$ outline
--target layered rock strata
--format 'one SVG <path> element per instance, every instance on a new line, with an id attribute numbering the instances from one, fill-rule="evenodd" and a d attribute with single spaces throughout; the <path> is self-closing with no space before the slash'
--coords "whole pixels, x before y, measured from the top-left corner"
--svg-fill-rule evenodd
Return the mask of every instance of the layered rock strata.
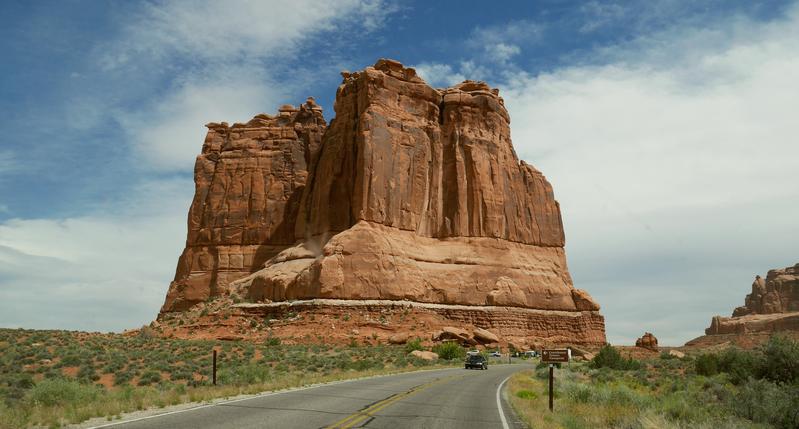
<path id="1" fill-rule="evenodd" d="M 192 282 L 191 267 L 179 268 L 163 311 L 174 311 L 217 294 L 230 294 L 251 302 L 264 302 L 315 299 L 405 301 L 422 304 L 519 308 L 522 325 L 539 326 L 550 319 L 566 337 L 574 334 L 588 342 L 604 343 L 604 325 L 598 304 L 584 291 L 574 288 L 567 269 L 560 209 L 550 184 L 540 172 L 517 158 L 510 139 L 510 119 L 498 91 L 481 82 L 467 81 L 448 89 L 433 89 L 412 70 L 392 60 L 383 60 L 357 73 L 346 73 L 335 97 L 335 118 L 326 129 L 314 106 L 297 109 L 310 112 L 277 125 L 292 130 L 282 142 L 292 156 L 282 157 L 282 170 L 290 176 L 269 178 L 282 192 L 270 200 L 280 204 L 274 211 L 260 210 L 260 222 L 238 222 L 237 227 L 245 232 L 249 225 L 265 227 L 265 232 L 246 243 L 260 251 L 220 281 L 218 267 L 197 269 L 197 288 Z M 192 231 L 231 227 L 192 223 L 197 209 L 210 211 L 214 220 L 227 219 L 216 215 L 198 180 L 197 197 L 191 209 L 189 242 L 194 246 Z M 237 197 L 218 193 L 217 201 L 238 198 L 253 200 L 252 190 Z M 452 310 L 447 318 L 470 317 L 468 310 Z M 210 244 L 230 246 L 235 239 Z"/>
<path id="2" fill-rule="evenodd" d="M 738 307 L 733 311 L 732 317 L 714 316 L 709 327 L 705 331 L 706 335 L 739 334 L 758 332 L 771 332 L 789 330 L 799 331 L 799 262 L 792 267 L 770 270 L 767 274 L 765 279 L 757 275 L 752 285 L 751 293 L 746 296 L 744 306 Z"/>
<path id="3" fill-rule="evenodd" d="M 312 98 L 298 107 L 284 105 L 276 115 L 259 114 L 245 124 L 210 123 L 201 154 L 196 159 L 194 173 L 196 187 L 188 218 L 188 234 L 185 248 L 179 260 L 174 280 L 171 285 L 161 312 L 180 311 L 219 295 L 226 295 L 229 283 L 260 269 L 265 262 L 295 242 L 295 223 L 301 196 L 307 180 L 309 167 L 317 154 L 326 125 L 321 109 Z"/>

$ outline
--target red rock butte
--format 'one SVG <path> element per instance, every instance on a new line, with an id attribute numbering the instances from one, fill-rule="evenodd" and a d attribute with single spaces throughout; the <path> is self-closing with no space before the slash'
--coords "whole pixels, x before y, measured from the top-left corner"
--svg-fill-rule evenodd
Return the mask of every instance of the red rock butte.
<path id="1" fill-rule="evenodd" d="M 312 97 L 302 106 L 282 106 L 276 116 L 260 114 L 245 124 L 212 123 L 195 166 L 196 193 L 189 212 L 187 242 L 159 317 L 184 310 L 217 297 L 235 298 L 233 307 L 242 314 L 273 313 L 288 306 L 329 312 L 337 306 L 377 311 L 382 307 L 406 306 L 414 311 L 434 313 L 439 323 L 490 329 L 504 337 L 556 343 L 604 344 L 604 320 L 597 304 L 587 292 L 574 288 L 567 267 L 561 214 L 552 187 L 540 171 L 518 159 L 510 140 L 510 118 L 498 91 L 481 82 L 466 81 L 447 89 L 434 89 L 408 68 L 393 60 L 380 59 L 374 66 L 355 73 L 344 72 L 335 100 L 335 117 L 328 126 Z"/>

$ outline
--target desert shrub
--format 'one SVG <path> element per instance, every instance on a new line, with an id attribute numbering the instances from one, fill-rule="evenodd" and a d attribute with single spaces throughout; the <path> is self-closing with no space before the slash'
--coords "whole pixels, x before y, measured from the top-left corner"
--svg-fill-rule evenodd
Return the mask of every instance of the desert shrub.
<path id="1" fill-rule="evenodd" d="M 91 365 L 84 365 L 80 367 L 77 376 L 80 382 L 85 383 L 91 383 L 95 381 L 99 380 L 100 377 L 96 374 L 94 367 Z"/>
<path id="2" fill-rule="evenodd" d="M 242 366 L 231 368 L 226 368 L 219 371 L 218 378 L 218 382 L 221 384 L 236 385 L 243 385 L 261 383 L 269 380 L 271 376 L 271 368 L 262 365 L 252 364 L 250 365 Z"/>
<path id="3" fill-rule="evenodd" d="M 410 353 L 413 351 L 418 350 L 422 350 L 423 348 L 421 344 L 421 339 L 417 337 L 417 338 L 408 341 L 405 345 L 405 353 Z"/>
<path id="4" fill-rule="evenodd" d="M 282 343 L 281 342 L 280 338 L 276 337 L 272 337 L 270 336 L 265 342 L 267 346 L 278 346 Z"/>
<path id="5" fill-rule="evenodd" d="M 161 375 L 159 372 L 152 370 L 146 370 L 140 377 L 138 383 L 139 386 L 146 386 L 152 384 L 157 383 L 161 381 Z"/>
<path id="6" fill-rule="evenodd" d="M 638 369 L 641 367 L 641 363 L 631 358 L 625 359 L 621 355 L 613 346 L 606 344 L 600 350 L 594 358 L 590 361 L 590 366 L 594 368 L 608 368 L 622 370 L 631 370 Z"/>
<path id="7" fill-rule="evenodd" d="M 516 396 L 522 399 L 534 400 L 539 396 L 534 392 L 530 390 L 518 390 L 520 391 L 516 392 Z"/>
<path id="8" fill-rule="evenodd" d="M 672 355 L 666 351 L 664 351 L 660 353 L 659 358 L 662 360 L 667 360 L 676 359 L 676 356 Z"/>
<path id="9" fill-rule="evenodd" d="M 707 354 L 702 354 L 697 357 L 694 363 L 695 367 L 695 370 L 698 375 L 709 376 L 715 375 L 719 373 L 719 357 L 714 353 L 705 353 Z"/>
<path id="10" fill-rule="evenodd" d="M 758 353 L 744 351 L 737 348 L 729 348 L 718 356 L 718 371 L 729 374 L 730 381 L 735 384 L 739 384 L 745 381 L 749 378 L 757 377 L 762 360 Z"/>
<path id="11" fill-rule="evenodd" d="M 432 351 L 438 354 L 439 358 L 445 360 L 460 359 L 464 359 L 466 355 L 466 351 L 458 344 L 454 342 L 444 342 L 433 347 Z"/>
<path id="12" fill-rule="evenodd" d="M 799 428 L 799 385 L 778 384 L 765 380 L 750 379 L 741 385 L 738 394 L 731 398 L 728 404 L 731 411 L 739 416 L 743 417 L 758 423 L 768 424 L 778 428 Z"/>
<path id="13" fill-rule="evenodd" d="M 761 348 L 763 356 L 759 366 L 759 376 L 772 381 L 792 384 L 799 381 L 799 342 L 791 339 L 785 336 L 777 335 L 773 335 Z"/>
<path id="14" fill-rule="evenodd" d="M 100 396 L 103 390 L 93 385 L 83 385 L 75 381 L 58 378 L 41 381 L 31 388 L 27 395 L 26 399 L 33 403 L 47 406 L 62 405 L 74 405 L 85 404 L 97 400 Z"/>
<path id="15" fill-rule="evenodd" d="M 79 355 L 75 354 L 68 354 L 63 357 L 59 363 L 59 366 L 67 367 L 74 366 L 79 366 L 81 362 L 81 358 Z"/>

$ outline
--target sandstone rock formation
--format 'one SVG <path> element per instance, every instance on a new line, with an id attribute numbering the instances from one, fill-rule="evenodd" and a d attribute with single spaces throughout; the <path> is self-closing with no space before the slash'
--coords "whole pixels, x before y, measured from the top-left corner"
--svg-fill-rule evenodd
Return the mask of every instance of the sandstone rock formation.
<path id="1" fill-rule="evenodd" d="M 765 279 L 757 275 L 752 285 L 752 292 L 745 297 L 745 305 L 735 309 L 731 317 L 714 316 L 710 326 L 705 331 L 706 335 L 735 334 L 743 334 L 757 332 L 770 332 L 788 330 L 794 330 L 799 331 L 799 262 L 792 267 L 770 270 Z"/>
<path id="2" fill-rule="evenodd" d="M 319 106 L 311 98 L 298 108 L 288 105 L 281 107 L 277 116 L 259 114 L 245 124 L 210 123 L 201 154 L 197 157 L 194 173 L 196 188 L 188 219 L 188 234 L 185 248 L 179 260 L 174 281 L 170 285 L 162 312 L 180 311 L 214 296 L 226 294 L 229 283 L 260 269 L 267 260 L 294 243 L 294 222 L 308 174 L 308 169 L 317 153 L 326 124 Z"/>
<path id="3" fill-rule="evenodd" d="M 659 350 L 658 349 L 658 341 L 656 337 L 652 333 L 646 332 L 644 335 L 636 340 L 636 347 L 639 347 L 655 351 Z"/>
<path id="4" fill-rule="evenodd" d="M 496 308 L 532 309 L 541 313 L 526 313 L 519 326 L 537 326 L 538 320 L 580 321 L 557 335 L 587 343 L 605 343 L 604 323 L 597 303 L 584 291 L 574 288 L 567 269 L 560 209 L 550 184 L 538 170 L 518 159 L 510 140 L 510 119 L 498 91 L 481 82 L 467 81 L 446 90 L 432 89 L 412 69 L 390 60 L 383 60 L 356 73 L 342 73 L 344 79 L 336 94 L 335 118 L 326 129 L 319 109 L 311 102 L 253 126 L 211 127 L 202 155 L 198 158 L 197 193 L 190 214 L 188 242 L 162 313 L 181 310 L 217 294 L 231 294 L 249 302 L 283 302 L 289 300 L 403 301 L 452 306 L 439 313 L 454 321 L 462 311 L 457 306 Z M 248 168 L 219 163 L 228 158 L 255 165 Z M 526 329 L 530 336 L 548 338 L 544 327 L 537 332 Z M 260 179 L 258 188 L 240 174 L 247 173 Z M 216 186 L 210 184 L 218 174 L 223 177 Z"/>

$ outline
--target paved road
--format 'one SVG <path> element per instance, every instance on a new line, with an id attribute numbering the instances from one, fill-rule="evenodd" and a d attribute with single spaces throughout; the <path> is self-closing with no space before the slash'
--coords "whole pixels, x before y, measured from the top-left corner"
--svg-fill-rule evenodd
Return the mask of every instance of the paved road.
<path id="1" fill-rule="evenodd" d="M 122 429 L 183 428 L 360 428 L 419 428 L 442 429 L 494 428 L 505 429 L 522 427 L 516 420 L 508 404 L 497 393 L 504 380 L 516 371 L 526 369 L 527 365 L 493 365 L 486 371 L 477 370 L 451 369 L 418 372 L 339 383 L 215 404 L 166 415 L 102 426 Z"/>

